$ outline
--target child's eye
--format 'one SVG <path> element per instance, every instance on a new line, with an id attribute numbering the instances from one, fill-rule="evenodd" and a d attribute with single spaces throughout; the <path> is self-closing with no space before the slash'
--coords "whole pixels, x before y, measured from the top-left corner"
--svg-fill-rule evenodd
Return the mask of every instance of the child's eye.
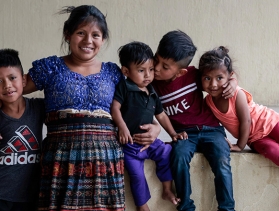
<path id="1" fill-rule="evenodd" d="M 15 76 L 10 76 L 12 77 L 9 79 L 13 80 L 17 78 Z"/>
<path id="2" fill-rule="evenodd" d="M 208 77 L 204 77 L 204 80 L 209 81 L 211 79 Z"/>
<path id="3" fill-rule="evenodd" d="M 94 32 L 93 37 L 97 38 L 102 36 L 101 35 L 97 33 L 95 33 Z"/>
<path id="4" fill-rule="evenodd" d="M 144 71 L 145 70 L 140 69 L 140 70 L 137 71 L 140 72 L 140 73 Z"/>
<path id="5" fill-rule="evenodd" d="M 84 32 L 80 31 L 78 31 L 77 34 L 80 35 L 84 35 Z"/>
<path id="6" fill-rule="evenodd" d="M 217 80 L 219 80 L 217 81 L 222 80 L 223 77 L 218 77 Z"/>
<path id="7" fill-rule="evenodd" d="M 149 69 L 151 70 L 149 71 L 154 71 L 154 67 Z"/>
<path id="8" fill-rule="evenodd" d="M 163 66 L 163 69 L 167 70 L 168 68 L 165 66 Z"/>

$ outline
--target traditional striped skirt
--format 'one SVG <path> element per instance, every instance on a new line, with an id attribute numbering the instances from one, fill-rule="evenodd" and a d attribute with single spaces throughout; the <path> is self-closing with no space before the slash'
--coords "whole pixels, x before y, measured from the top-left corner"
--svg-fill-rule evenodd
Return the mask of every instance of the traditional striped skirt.
<path id="1" fill-rule="evenodd" d="M 124 170 L 123 153 L 121 147 L 116 139 L 116 130 L 110 119 L 98 118 L 82 114 L 72 114 L 60 112 L 47 113 L 46 123 L 48 131 L 47 136 L 43 143 L 41 184 L 40 186 L 39 205 L 39 210 L 60 211 L 71 211 L 75 210 L 90 211 L 121 211 L 125 210 L 124 180 Z"/>

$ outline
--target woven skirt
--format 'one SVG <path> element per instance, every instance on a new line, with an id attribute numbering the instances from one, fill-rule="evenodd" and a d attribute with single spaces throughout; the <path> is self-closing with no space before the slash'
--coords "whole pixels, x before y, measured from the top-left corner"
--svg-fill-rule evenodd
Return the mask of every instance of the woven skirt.
<path id="1" fill-rule="evenodd" d="M 115 127 L 109 119 L 103 118 L 98 118 L 81 114 L 71 114 L 56 112 L 47 114 L 46 123 L 48 131 L 46 139 L 43 142 L 41 183 L 40 187 L 39 204 L 39 210 L 60 211 L 71 211 L 75 210 L 90 211 L 121 211 L 125 210 L 124 180 L 124 170 L 123 153 L 120 145 L 116 139 L 116 132 Z"/>

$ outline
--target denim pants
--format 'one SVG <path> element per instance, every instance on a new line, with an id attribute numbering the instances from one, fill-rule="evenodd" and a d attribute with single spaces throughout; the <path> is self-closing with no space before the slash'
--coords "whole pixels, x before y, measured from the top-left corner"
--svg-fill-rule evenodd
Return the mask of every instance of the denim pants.
<path id="1" fill-rule="evenodd" d="M 171 173 L 170 166 L 170 160 L 171 146 L 170 144 L 166 144 L 159 139 L 156 139 L 147 149 L 141 152 L 139 151 L 143 146 L 135 143 L 133 144 L 127 144 L 123 146 L 124 158 L 125 169 L 126 169 L 130 177 L 130 182 L 131 190 L 134 200 L 136 206 L 141 206 L 145 204 L 151 197 L 149 189 L 144 172 L 144 160 L 149 159 L 155 161 L 156 165 L 156 174 L 161 182 L 169 181 L 173 180 Z"/>
<path id="2" fill-rule="evenodd" d="M 215 177 L 214 181 L 215 185 L 216 197 L 218 204 L 218 211 L 234 211 L 234 207 L 235 203 L 233 197 L 233 193 L 232 176 L 230 162 L 230 151 L 229 146 L 224 137 L 226 136 L 224 129 L 222 126 L 214 127 L 203 126 L 201 129 L 195 128 L 185 129 L 188 135 L 188 139 L 184 140 L 180 140 L 172 143 L 171 164 L 171 168 L 177 192 L 177 197 L 182 200 L 176 210 L 183 211 L 194 211 L 195 209 L 194 201 L 190 197 L 192 192 L 190 178 L 190 162 L 196 151 L 202 152 L 210 165 Z"/>

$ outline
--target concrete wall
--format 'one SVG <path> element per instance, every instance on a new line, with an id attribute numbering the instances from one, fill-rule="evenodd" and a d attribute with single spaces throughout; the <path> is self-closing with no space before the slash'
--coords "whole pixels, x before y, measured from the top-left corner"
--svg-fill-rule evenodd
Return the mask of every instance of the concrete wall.
<path id="1" fill-rule="evenodd" d="M 100 58 L 104 61 L 113 61 L 118 63 L 117 50 L 121 45 L 133 40 L 138 40 L 148 43 L 155 52 L 161 36 L 170 30 L 181 29 L 191 36 L 198 49 L 193 65 L 197 65 L 198 59 L 204 51 L 211 49 L 220 45 L 228 46 L 230 53 L 235 62 L 235 67 L 239 74 L 239 84 L 251 92 L 256 102 L 271 106 L 279 106 L 279 90 L 277 86 L 279 61 L 277 52 L 279 48 L 279 20 L 278 15 L 279 1 L 273 0 L 186 0 L 109 0 L 0 0 L 0 48 L 8 47 L 19 50 L 25 71 L 29 69 L 33 60 L 52 55 L 61 55 L 60 46 L 63 24 L 68 16 L 55 14 L 64 6 L 71 5 L 92 4 L 96 6 L 106 15 L 111 34 L 111 40 L 108 46 L 100 53 Z M 40 96 L 41 92 L 32 95 Z"/>

